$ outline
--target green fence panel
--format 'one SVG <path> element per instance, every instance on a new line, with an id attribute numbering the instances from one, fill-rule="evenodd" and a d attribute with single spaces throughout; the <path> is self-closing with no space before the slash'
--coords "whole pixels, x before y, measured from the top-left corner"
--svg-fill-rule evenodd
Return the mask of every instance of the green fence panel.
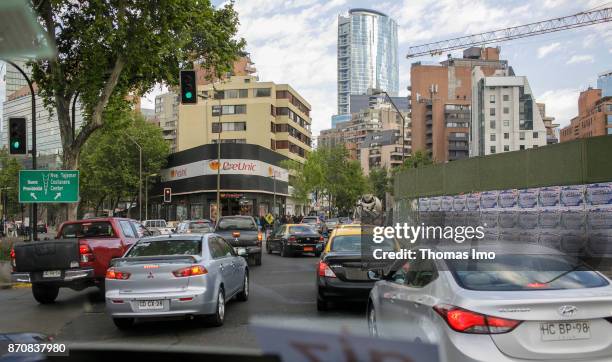
<path id="1" fill-rule="evenodd" d="M 602 136 L 589 139 L 585 144 L 585 161 L 583 170 L 585 182 L 589 183 L 604 182 L 612 180 L 612 136 Z"/>
<path id="2" fill-rule="evenodd" d="M 444 172 L 444 187 L 445 193 L 452 194 L 457 194 L 469 192 L 480 189 L 479 168 L 479 158 L 470 158 L 468 159 L 446 163 L 443 168 Z"/>

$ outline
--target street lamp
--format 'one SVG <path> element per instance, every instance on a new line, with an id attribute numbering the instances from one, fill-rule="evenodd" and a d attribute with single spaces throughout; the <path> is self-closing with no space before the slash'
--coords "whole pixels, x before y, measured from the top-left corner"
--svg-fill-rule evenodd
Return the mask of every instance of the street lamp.
<path id="1" fill-rule="evenodd" d="M 154 177 L 159 175 L 156 173 L 152 173 L 154 174 L 150 174 L 145 177 L 145 220 L 148 220 L 148 181 L 149 177 Z"/>
<path id="2" fill-rule="evenodd" d="M 387 92 L 380 89 L 374 88 L 368 88 L 368 92 L 367 90 L 368 95 L 372 95 L 373 96 L 377 95 L 384 94 L 391 104 L 395 109 L 402 119 L 402 164 L 405 160 L 405 138 L 406 124 L 406 120 L 401 111 L 400 111 Z"/>
<path id="3" fill-rule="evenodd" d="M 126 136 L 138 147 L 139 151 L 139 202 L 138 200 L 139 206 L 139 220 L 142 221 L 142 148 L 141 146 L 133 137 L 126 133 Z"/>
<path id="4" fill-rule="evenodd" d="M 217 223 L 222 214 L 222 208 L 220 202 L 220 198 L 221 162 L 221 137 L 222 125 L 221 121 L 222 111 L 221 98 L 219 98 L 219 118 L 218 122 L 219 124 L 217 142 L 217 184 L 216 197 L 217 215 L 215 223 Z M 203 110 L 204 118 L 204 124 L 206 129 L 207 108 L 205 103 L 204 112 Z M 199 97 L 207 101 L 210 97 L 198 94 L 198 98 Z M 214 83 L 212 83 L 213 90 L 213 94 L 216 94 L 216 88 Z M 212 132 L 212 125 L 211 130 Z"/>

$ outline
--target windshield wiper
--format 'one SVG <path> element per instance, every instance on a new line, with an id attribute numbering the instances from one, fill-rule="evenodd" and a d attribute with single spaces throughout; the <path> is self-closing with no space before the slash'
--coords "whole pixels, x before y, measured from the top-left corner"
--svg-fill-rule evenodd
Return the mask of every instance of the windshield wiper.
<path id="1" fill-rule="evenodd" d="M 572 272 L 583 266 L 582 264 L 577 264 L 576 266 L 571 269 L 564 272 L 558 275 L 552 279 L 546 282 L 542 282 L 541 284 L 549 284 L 555 281 Z"/>

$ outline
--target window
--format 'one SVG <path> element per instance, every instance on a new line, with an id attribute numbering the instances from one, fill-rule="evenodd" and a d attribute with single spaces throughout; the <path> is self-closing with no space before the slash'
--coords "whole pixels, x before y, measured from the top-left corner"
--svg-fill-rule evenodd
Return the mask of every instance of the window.
<path id="1" fill-rule="evenodd" d="M 421 288 L 426 286 L 437 278 L 437 273 L 434 264 L 431 260 L 419 260 L 417 261 L 409 261 L 402 265 L 400 269 L 395 272 L 392 277 L 392 282 L 414 288 Z"/>
<path id="2" fill-rule="evenodd" d="M 495 154 L 496 152 L 496 147 L 494 146 L 490 146 L 490 152 L 491 154 Z"/>
<path id="3" fill-rule="evenodd" d="M 159 240 L 141 240 L 128 252 L 127 256 L 132 257 L 170 255 L 201 255 L 202 249 L 202 245 L 201 240 L 176 240 L 179 238 L 171 238 L 173 239 Z"/>
<path id="4" fill-rule="evenodd" d="M 113 237 L 115 236 L 112 225 L 108 222 L 81 222 L 77 223 L 66 224 L 62 229 L 61 234 L 62 238 L 94 237 Z"/>
<path id="5" fill-rule="evenodd" d="M 490 108 L 490 115 L 493 116 L 495 115 L 495 108 Z"/>
<path id="6" fill-rule="evenodd" d="M 505 127 L 509 127 L 510 125 L 510 121 L 508 120 L 504 120 L 503 122 L 503 126 Z"/>
<path id="7" fill-rule="evenodd" d="M 538 138 L 538 132 L 533 132 L 533 138 L 536 139 Z"/>
<path id="8" fill-rule="evenodd" d="M 491 129 L 495 129 L 496 128 L 496 124 L 495 120 L 491 120 L 490 123 L 490 127 Z"/>
<path id="9" fill-rule="evenodd" d="M 225 122 L 221 123 L 216 122 L 212 123 L 212 133 L 218 133 L 219 131 L 219 125 L 223 125 L 222 126 L 221 132 L 232 131 L 245 131 L 246 129 L 246 122 Z"/>
<path id="10" fill-rule="evenodd" d="M 490 141 L 496 141 L 496 135 L 494 134 L 490 134 Z"/>
<path id="11" fill-rule="evenodd" d="M 503 109 L 503 113 L 505 114 L 509 114 L 509 107 L 504 107 Z"/>
<path id="12" fill-rule="evenodd" d="M 222 138 L 221 143 L 231 143 L 244 144 L 246 143 L 246 139 L 223 139 Z M 212 144 L 218 144 L 217 139 L 213 139 L 212 142 Z"/>
<path id="13" fill-rule="evenodd" d="M 525 140 L 525 132 L 519 132 L 519 139 L 521 140 Z"/>
<path id="14" fill-rule="evenodd" d="M 503 96 L 503 101 L 509 101 L 509 95 L 505 94 Z"/>
<path id="15" fill-rule="evenodd" d="M 255 97 L 270 97 L 271 93 L 271 89 L 269 88 L 258 88 L 254 89 L 255 93 Z"/>
<path id="16" fill-rule="evenodd" d="M 219 238 L 215 237 L 210 237 L 208 242 L 210 253 L 212 258 L 215 259 L 223 258 L 227 256 L 226 252 L 225 247 Z"/>
<path id="17" fill-rule="evenodd" d="M 248 89 L 237 89 L 233 90 L 228 90 L 224 91 L 224 95 L 226 99 L 246 98 L 248 97 Z"/>
<path id="18" fill-rule="evenodd" d="M 509 150 L 509 145 L 504 145 L 504 152 L 508 152 L 510 149 Z"/>
<path id="19" fill-rule="evenodd" d="M 504 139 L 509 139 L 509 133 L 504 133 Z"/>
<path id="20" fill-rule="evenodd" d="M 495 103 L 495 95 L 490 95 L 490 103 Z"/>
<path id="21" fill-rule="evenodd" d="M 132 238 L 136 237 L 134 233 L 133 229 L 129 221 L 121 220 L 120 223 L 121 228 L 123 233 L 125 237 Z"/>
<path id="22" fill-rule="evenodd" d="M 520 150 L 524 150 L 525 149 L 525 145 L 520 145 L 519 148 Z"/>
<path id="23" fill-rule="evenodd" d="M 223 115 L 240 114 L 246 114 L 246 105 L 225 105 L 221 106 L 215 105 L 217 106 L 212 106 L 212 115 L 215 116 Z"/>

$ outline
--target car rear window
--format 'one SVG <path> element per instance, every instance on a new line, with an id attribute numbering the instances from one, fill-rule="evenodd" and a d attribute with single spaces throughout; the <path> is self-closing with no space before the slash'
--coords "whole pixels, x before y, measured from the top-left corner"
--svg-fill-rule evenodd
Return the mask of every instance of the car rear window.
<path id="1" fill-rule="evenodd" d="M 200 255 L 202 251 L 202 244 L 201 240 L 178 240 L 175 238 L 162 240 L 141 240 L 125 255 L 128 257 L 151 256 L 187 255 Z"/>
<path id="2" fill-rule="evenodd" d="M 318 220 L 317 218 L 304 218 L 302 222 L 304 223 L 311 224 L 316 224 Z"/>
<path id="3" fill-rule="evenodd" d="M 89 222 L 79 223 L 65 224 L 60 233 L 60 238 L 67 238 L 90 237 L 115 237 L 112 225 L 106 221 L 101 222 Z"/>
<path id="4" fill-rule="evenodd" d="M 221 218 L 218 224 L 217 229 L 221 231 L 236 230 L 252 230 L 256 231 L 258 229 L 256 225 L 252 219 L 248 218 L 233 218 L 229 217 L 227 218 Z"/>
<path id="5" fill-rule="evenodd" d="M 396 245 L 393 239 L 385 239 L 382 243 L 378 244 L 372 244 L 371 237 L 359 235 L 361 234 L 356 235 L 340 235 L 333 238 L 331 242 L 330 250 L 335 251 L 362 252 L 362 237 L 367 243 L 367 245 L 372 245 L 384 250 L 389 251 L 394 250 Z"/>
<path id="6" fill-rule="evenodd" d="M 290 226 L 288 232 L 290 234 L 302 234 L 311 233 L 315 233 L 317 232 L 310 227 L 308 226 Z"/>
<path id="7" fill-rule="evenodd" d="M 557 255 L 541 255 L 509 254 L 503 255 L 498 253 L 494 260 L 447 260 L 449 268 L 458 284 L 466 289 L 485 291 L 512 291 L 574 289 L 602 287 L 608 285 L 607 281 L 597 273 L 569 256 Z"/>
<path id="8" fill-rule="evenodd" d="M 195 231 L 208 232 L 212 230 L 212 226 L 209 223 L 205 222 L 191 222 L 189 225 L 189 229 L 193 231 Z"/>

